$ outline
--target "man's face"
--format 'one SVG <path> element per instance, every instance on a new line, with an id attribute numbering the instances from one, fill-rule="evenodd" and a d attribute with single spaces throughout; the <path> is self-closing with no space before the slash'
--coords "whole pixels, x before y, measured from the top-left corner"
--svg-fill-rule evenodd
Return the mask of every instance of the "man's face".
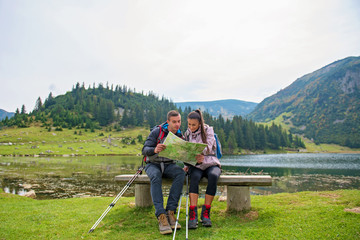
<path id="1" fill-rule="evenodd" d="M 167 120 L 167 123 L 169 124 L 168 127 L 169 131 L 173 132 L 174 134 L 180 129 L 181 123 L 181 117 L 179 114 L 178 116 L 173 116 L 169 118 L 171 119 Z"/>

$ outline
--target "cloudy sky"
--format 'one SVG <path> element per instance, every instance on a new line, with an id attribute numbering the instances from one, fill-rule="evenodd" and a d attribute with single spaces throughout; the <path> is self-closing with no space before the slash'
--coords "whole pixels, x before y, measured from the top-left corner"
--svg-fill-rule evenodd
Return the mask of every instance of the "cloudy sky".
<path id="1" fill-rule="evenodd" d="M 203 101 L 225 99 L 237 99 L 254 102 L 258 102 L 284 88 L 300 77 L 337 60 L 352 56 L 360 56 L 360 0 L 246 0 L 223 1 L 203 0 L 188 0 L 176 1 L 164 0 L 130 1 L 104 0 L 53 0 L 0 0 L 0 108 L 9 111 L 13 111 L 25 104 L 27 111 L 32 111 L 38 96 L 44 101 L 51 91 L 56 96 L 70 91 L 76 82 L 85 83 L 86 88 L 94 83 L 125 85 L 137 91 L 147 93 L 151 91 L 160 96 L 164 96 L 176 102 L 185 101 Z"/>

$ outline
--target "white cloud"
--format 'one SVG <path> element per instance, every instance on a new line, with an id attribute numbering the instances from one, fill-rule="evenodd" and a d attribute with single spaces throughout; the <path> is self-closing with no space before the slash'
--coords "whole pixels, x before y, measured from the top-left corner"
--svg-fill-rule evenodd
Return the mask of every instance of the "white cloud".
<path id="1" fill-rule="evenodd" d="M 139 91 L 151 91 L 177 101 L 198 100 L 210 100 L 231 98 L 258 102 L 284 88 L 300 77 L 336 60 L 353 55 L 360 55 L 360 18 L 358 14 L 360 7 L 358 1 L 347 0 L 293 1 L 278 0 L 274 1 L 257 0 L 253 1 L 133 1 L 46 1 L 37 0 L 30 2 L 19 1 L 3 2 L 0 11 L 0 31 L 4 37 L 0 38 L 0 78 L 2 86 L 0 93 L 0 108 L 11 111 L 25 103 L 30 111 L 39 95 L 44 99 L 49 95 L 49 85 L 54 84 L 54 94 L 62 94 L 69 90 L 78 82 L 93 86 L 93 82 L 126 85 Z M 26 89 L 17 89 L 30 81 L 32 84 Z"/>

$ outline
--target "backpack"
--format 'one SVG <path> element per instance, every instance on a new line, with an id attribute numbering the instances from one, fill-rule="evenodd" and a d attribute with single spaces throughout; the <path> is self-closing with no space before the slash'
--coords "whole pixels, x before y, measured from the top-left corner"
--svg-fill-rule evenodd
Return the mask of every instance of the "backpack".
<path id="1" fill-rule="evenodd" d="M 160 128 L 159 134 L 157 138 L 157 144 L 159 144 L 163 139 L 165 135 L 165 131 L 164 133 L 162 126 L 160 125 L 156 126 L 155 126 L 154 128 L 151 129 L 153 129 L 156 127 L 158 127 Z M 144 162 L 146 163 L 147 157 L 148 156 L 143 156 L 142 167 Z"/>
<path id="2" fill-rule="evenodd" d="M 163 139 L 165 134 L 163 130 L 161 125 L 158 125 L 159 129 L 160 127 L 159 135 L 157 139 L 157 144 L 159 144 Z"/>
<path id="3" fill-rule="evenodd" d="M 216 156 L 219 160 L 222 156 L 222 153 L 221 144 L 216 133 L 214 133 L 214 135 L 216 142 Z"/>

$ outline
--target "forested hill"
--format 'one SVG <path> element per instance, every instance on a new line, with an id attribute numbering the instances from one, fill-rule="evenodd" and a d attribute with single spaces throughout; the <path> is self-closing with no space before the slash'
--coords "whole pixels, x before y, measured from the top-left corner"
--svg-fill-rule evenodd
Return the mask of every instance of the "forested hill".
<path id="1" fill-rule="evenodd" d="M 166 115 L 168 111 L 177 107 L 169 100 L 164 98 L 160 99 L 155 95 L 151 93 L 147 95 L 133 91 L 125 86 L 105 87 L 101 84 L 97 87 L 87 89 L 78 83 L 73 89 L 65 94 L 53 97 L 51 92 L 43 104 L 40 98 L 36 101 L 35 108 L 29 115 L 36 121 L 40 121 L 45 124 L 50 124 L 54 127 L 64 128 L 68 128 L 80 126 L 89 129 L 98 128 L 112 124 L 113 127 L 143 126 L 146 117 L 147 123 L 152 126 L 166 120 Z M 24 105 L 21 110 L 17 110 L 14 117 L 26 114 Z M 19 126 L 21 118 L 17 117 L 17 123 L 10 121 L 4 125 L 14 124 Z M 23 125 L 29 124 L 23 121 Z"/>
<path id="2" fill-rule="evenodd" d="M 226 100 L 207 101 L 185 102 L 180 102 L 174 103 L 179 107 L 184 108 L 189 106 L 193 109 L 200 109 L 209 113 L 214 117 L 218 117 L 220 115 L 226 119 L 232 119 L 234 115 L 240 116 L 244 116 L 248 114 L 254 110 L 257 104 L 258 103 L 232 99 L 224 99 Z"/>
<path id="3" fill-rule="evenodd" d="M 138 126 L 152 127 L 166 121 L 166 117 L 168 110 L 177 109 L 173 102 L 165 98 L 159 98 L 151 93 L 145 95 L 131 90 L 125 86 L 121 87 L 117 85 L 115 88 L 101 85 L 86 88 L 78 83 L 73 89 L 65 94 L 54 97 L 50 93 L 44 104 L 39 97 L 36 103 L 35 108 L 32 112 L 26 113 L 25 106 L 17 110 L 14 116 L 10 119 L 5 119 L 0 122 L 0 128 L 13 126 L 22 127 L 28 127 L 35 123 L 39 124 L 50 131 L 61 131 L 65 128 L 71 129 L 73 128 L 94 131 L 101 128 L 106 128 L 110 131 L 119 131 L 124 128 Z M 301 139 L 288 133 L 279 126 L 274 124 L 270 126 L 260 125 L 256 124 L 250 120 L 244 119 L 240 116 L 234 116 L 232 120 L 228 119 L 224 119 L 221 115 L 216 118 L 212 117 L 209 113 L 204 112 L 204 118 L 207 123 L 212 126 L 219 137 L 223 146 L 224 153 L 232 153 L 241 149 L 257 150 L 287 148 L 305 148 L 304 144 Z M 182 130 L 186 130 L 186 117 L 193 109 L 187 107 L 184 109 L 178 109 L 182 117 Z"/>
<path id="4" fill-rule="evenodd" d="M 253 112 L 247 116 L 256 121 L 268 121 L 274 119 L 284 113 L 283 120 L 292 127 L 290 132 L 303 134 L 318 143 L 334 143 L 351 147 L 360 147 L 360 57 L 349 57 L 330 64 L 312 73 L 306 75 L 298 79 L 289 86 L 259 103 Z"/>

